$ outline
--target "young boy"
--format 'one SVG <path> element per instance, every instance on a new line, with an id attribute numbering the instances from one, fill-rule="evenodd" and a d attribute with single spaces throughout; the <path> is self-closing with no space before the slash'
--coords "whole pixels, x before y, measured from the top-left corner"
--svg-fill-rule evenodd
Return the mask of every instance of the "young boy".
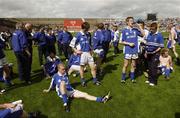
<path id="1" fill-rule="evenodd" d="M 97 56 L 96 62 L 97 72 L 99 75 L 102 75 L 102 67 L 101 69 L 102 64 L 102 60 L 103 60 L 105 55 L 103 47 L 103 44 L 105 40 L 104 31 L 103 32 L 104 26 L 104 24 L 103 23 L 99 23 L 97 26 L 97 29 L 93 36 L 93 48 L 94 52 Z"/>
<path id="2" fill-rule="evenodd" d="M 82 98 L 87 100 L 94 101 L 102 103 L 106 103 L 109 100 L 110 96 L 110 92 L 106 95 L 103 97 L 96 97 L 89 94 L 85 92 L 80 91 L 75 89 L 71 86 L 67 75 L 65 71 L 65 66 L 62 64 L 58 64 L 58 72 L 54 75 L 50 85 L 48 89 L 43 90 L 43 92 L 47 93 L 48 92 L 55 86 L 56 87 L 56 91 L 59 97 L 62 98 L 64 104 L 63 105 L 66 112 L 69 112 L 70 111 L 69 106 L 69 99 L 67 98 Z"/>
<path id="3" fill-rule="evenodd" d="M 77 71 L 79 74 L 80 72 L 80 55 L 75 52 L 71 55 L 71 56 L 68 62 L 68 66 L 69 70 L 68 69 L 68 74 L 69 76 L 72 72 Z M 75 77 L 76 75 L 77 74 L 72 75 Z"/>
<path id="4" fill-rule="evenodd" d="M 13 64 L 11 63 L 7 64 L 8 68 L 7 66 L 9 72 L 7 73 L 9 73 L 8 78 L 6 73 L 7 72 L 5 72 L 3 67 L 0 66 L 0 81 L 4 82 L 7 86 L 10 86 L 15 84 L 13 83 L 12 83 L 10 78 L 12 77 L 12 68 Z"/>
<path id="5" fill-rule="evenodd" d="M 160 65 L 159 66 L 161 70 L 163 75 L 165 75 L 165 78 L 168 80 L 170 76 L 170 72 L 173 70 L 172 63 L 172 59 L 170 55 L 169 54 L 169 49 L 165 48 L 164 47 L 161 51 L 161 54 L 159 59 L 160 61 Z"/>
<path id="6" fill-rule="evenodd" d="M 11 65 L 8 64 L 4 51 L 4 48 L 5 44 L 1 39 L 0 42 L 0 81 L 6 82 L 4 83 L 10 86 L 11 85 L 12 85 L 11 81 L 10 80 L 11 76 L 10 78 L 11 70 Z"/>
<path id="7" fill-rule="evenodd" d="M 94 84 L 99 86 L 100 84 L 100 83 L 96 77 L 96 68 L 92 54 L 91 37 L 89 32 L 88 32 L 90 28 L 90 24 L 87 22 L 83 22 L 81 26 L 82 30 L 81 31 L 77 33 L 76 37 L 72 40 L 74 42 L 74 46 L 73 44 L 72 46 L 73 43 L 70 43 L 71 47 L 73 48 L 73 49 L 76 53 L 81 55 L 80 64 L 80 72 L 81 80 L 81 84 L 84 88 L 86 85 L 86 83 L 84 77 L 84 71 L 85 65 L 89 65 L 91 69 L 91 73 L 93 78 L 93 82 Z"/>
<path id="8" fill-rule="evenodd" d="M 147 37 L 145 51 L 145 57 L 147 58 L 148 66 L 148 80 L 144 82 L 148 84 L 151 86 L 155 86 L 157 84 L 158 72 L 157 74 L 158 70 L 159 58 L 161 48 L 165 47 L 164 46 L 164 40 L 162 35 L 159 31 L 158 33 L 158 24 L 156 22 L 152 22 L 154 23 L 151 23 L 150 28 L 150 32 Z"/>
<path id="9" fill-rule="evenodd" d="M 176 27 L 172 24 L 174 23 L 170 23 L 168 27 L 169 37 L 167 44 L 167 48 L 171 49 L 176 58 L 177 62 L 176 61 L 177 65 L 180 65 L 180 61 L 179 56 L 176 50 L 176 44 L 175 46 L 177 37 Z"/>
<path id="10" fill-rule="evenodd" d="M 112 43 L 114 47 L 114 55 L 119 53 L 119 47 L 118 49 L 119 39 L 119 34 L 118 27 L 119 26 L 115 25 L 113 27 L 112 35 L 111 33 L 112 37 Z"/>
<path id="11" fill-rule="evenodd" d="M 139 29 L 135 28 L 134 27 L 134 18 L 132 17 L 128 17 L 126 18 L 127 28 L 123 29 L 122 34 L 122 39 L 121 44 L 125 45 L 124 46 L 124 63 L 122 71 L 122 76 L 121 83 L 125 83 L 126 72 L 129 62 L 131 62 L 131 66 L 130 75 L 131 80 L 134 84 L 136 82 L 135 80 L 135 76 L 134 74 L 136 66 L 136 61 L 138 58 L 138 36 L 144 36 L 144 31 L 141 26 L 142 25 L 138 25 Z"/>

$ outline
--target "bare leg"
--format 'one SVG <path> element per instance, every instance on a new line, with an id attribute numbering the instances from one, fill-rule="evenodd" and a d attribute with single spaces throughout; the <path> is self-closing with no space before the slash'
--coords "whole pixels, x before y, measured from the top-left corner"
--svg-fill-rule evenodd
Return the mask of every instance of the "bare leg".
<path id="1" fill-rule="evenodd" d="M 72 75 L 71 74 L 74 70 L 70 68 L 68 72 L 68 75 Z"/>
<path id="2" fill-rule="evenodd" d="M 89 64 L 91 71 L 92 77 L 95 78 L 96 78 L 96 68 L 95 64 Z"/>
<path id="3" fill-rule="evenodd" d="M 82 64 L 80 67 L 80 77 L 83 78 L 84 78 L 84 66 Z"/>
<path id="4" fill-rule="evenodd" d="M 131 72 L 134 72 L 136 68 L 136 60 L 133 59 L 131 63 Z"/>
<path id="5" fill-rule="evenodd" d="M 92 101 L 96 101 L 97 97 L 90 95 L 87 93 L 79 91 L 76 91 L 78 92 L 74 94 L 74 98 L 81 98 Z"/>
<path id="6" fill-rule="evenodd" d="M 173 52 L 176 58 L 178 58 L 178 53 L 176 51 L 175 45 L 172 49 Z"/>
<path id="7" fill-rule="evenodd" d="M 125 59 L 124 58 L 124 63 L 122 71 L 122 73 L 126 73 L 126 70 L 128 66 L 129 60 Z"/>

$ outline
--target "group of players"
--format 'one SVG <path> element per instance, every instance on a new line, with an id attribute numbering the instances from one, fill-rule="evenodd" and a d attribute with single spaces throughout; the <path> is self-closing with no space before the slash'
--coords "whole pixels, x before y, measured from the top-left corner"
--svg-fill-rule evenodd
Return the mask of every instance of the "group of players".
<path id="1" fill-rule="evenodd" d="M 79 32 L 73 37 L 66 27 L 54 34 L 52 29 L 41 28 L 40 31 L 36 32 L 32 34 L 32 24 L 28 23 L 24 25 L 21 23 L 17 23 L 16 27 L 16 31 L 12 35 L 12 48 L 16 57 L 17 61 L 19 77 L 20 80 L 24 80 L 26 84 L 31 84 L 30 73 L 31 75 L 32 55 L 32 41 L 36 42 L 38 46 L 39 62 L 43 68 L 45 75 L 52 79 L 50 86 L 48 89 L 43 90 L 43 92 L 48 92 L 52 89 L 55 88 L 59 97 L 63 100 L 65 110 L 69 113 L 69 107 L 68 105 L 69 97 L 79 98 L 83 98 L 88 100 L 100 102 L 106 102 L 110 97 L 110 92 L 106 95 L 102 97 L 96 97 L 84 92 L 74 89 L 71 85 L 69 81 L 68 76 L 74 71 L 79 74 L 80 74 L 81 84 L 84 88 L 88 85 L 84 76 L 85 69 L 88 63 L 91 70 L 92 80 L 95 85 L 99 86 L 101 83 L 98 79 L 98 75 L 103 75 L 103 70 L 102 65 L 106 62 L 107 54 L 111 44 L 114 48 L 114 55 L 120 52 L 119 48 L 119 44 L 123 45 L 124 60 L 120 82 L 122 83 L 126 83 L 126 75 L 128 66 L 130 63 L 130 72 L 128 74 L 132 83 L 136 83 L 135 75 L 138 71 L 137 66 L 142 66 L 142 65 L 148 79 L 144 82 L 152 86 L 158 85 L 157 84 L 158 73 L 160 69 L 162 75 L 163 73 L 168 81 L 170 77 L 170 73 L 173 69 L 173 62 L 171 57 L 169 54 L 169 50 L 172 50 L 177 60 L 177 64 L 180 64 L 179 57 L 175 47 L 176 41 L 180 41 L 180 25 L 176 25 L 170 24 L 168 26 L 169 37 L 167 43 L 167 48 L 163 45 L 165 44 L 163 36 L 159 31 L 157 22 L 153 22 L 148 26 L 141 20 L 135 22 L 133 17 L 127 17 L 126 20 L 127 27 L 122 30 L 120 35 L 118 28 L 118 24 L 113 26 L 112 30 L 109 29 L 109 24 L 98 23 L 96 28 L 92 35 L 89 31 L 91 25 L 87 22 L 83 22 L 81 26 L 81 31 Z M 1 50 L 0 56 L 1 74 L 1 80 L 5 81 L 7 84 L 12 85 L 12 82 L 10 80 L 9 71 L 7 63 L 3 49 L 3 42 L 0 42 Z M 56 54 L 55 44 L 57 40 L 59 55 L 62 51 L 65 57 L 68 62 L 68 67 L 65 66 L 60 59 Z M 47 63 L 43 63 L 43 54 L 45 58 L 46 62 Z M 1 95 L 3 92 L 1 89 Z M 96 58 L 94 59 L 94 54 Z"/>

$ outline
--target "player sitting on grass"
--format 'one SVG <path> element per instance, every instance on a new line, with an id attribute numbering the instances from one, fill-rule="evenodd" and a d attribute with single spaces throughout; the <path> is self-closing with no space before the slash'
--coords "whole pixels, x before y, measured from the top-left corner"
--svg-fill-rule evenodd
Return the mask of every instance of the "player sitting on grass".
<path id="1" fill-rule="evenodd" d="M 19 118 L 23 116 L 23 107 L 22 100 L 20 100 L 15 102 L 9 103 L 0 104 L 0 109 L 4 109 L 2 110 L 0 110 L 0 118 Z"/>
<path id="2" fill-rule="evenodd" d="M 24 112 L 22 100 L 20 100 L 10 103 L 8 103 L 0 104 L 0 110 L 1 108 L 0 113 L 0 118 L 39 118 L 40 114 L 40 112 L 38 112 L 40 111 L 27 113 L 25 110 Z"/>
<path id="3" fill-rule="evenodd" d="M 110 95 L 110 92 L 106 95 L 103 97 L 97 97 L 87 94 L 89 93 L 82 92 L 73 88 L 70 84 L 69 79 L 68 81 L 68 77 L 65 70 L 65 66 L 61 63 L 62 64 L 58 64 L 58 72 L 54 75 L 49 88 L 42 91 L 45 92 L 49 92 L 54 86 L 56 87 L 56 91 L 59 97 L 62 98 L 64 105 L 63 105 L 64 107 L 66 112 L 69 112 L 68 99 L 69 97 L 76 98 L 82 98 L 93 101 L 105 103 L 109 99 Z"/>
<path id="4" fill-rule="evenodd" d="M 56 56 L 52 51 L 48 57 L 47 56 L 47 61 L 43 68 L 45 74 L 47 79 L 50 78 L 52 77 L 50 76 L 53 76 L 57 71 L 57 66 L 60 62 L 61 64 L 61 62 L 58 56 Z"/>
<path id="5" fill-rule="evenodd" d="M 12 83 L 10 77 L 11 79 L 12 74 L 11 76 L 12 71 L 11 73 L 13 64 L 11 63 L 10 63 L 5 66 L 7 66 L 6 69 L 7 67 L 9 72 L 7 73 L 9 73 L 9 77 L 6 77 L 7 75 L 3 67 L 0 66 L 0 81 L 3 82 L 8 86 L 14 85 L 14 83 Z"/>
<path id="6" fill-rule="evenodd" d="M 165 75 L 165 78 L 168 79 L 169 79 L 170 75 L 170 73 L 173 69 L 172 64 L 172 59 L 170 55 L 169 54 L 169 49 L 165 48 L 164 47 L 161 51 L 161 54 L 159 59 L 160 61 L 160 65 L 159 66 L 163 75 Z"/>

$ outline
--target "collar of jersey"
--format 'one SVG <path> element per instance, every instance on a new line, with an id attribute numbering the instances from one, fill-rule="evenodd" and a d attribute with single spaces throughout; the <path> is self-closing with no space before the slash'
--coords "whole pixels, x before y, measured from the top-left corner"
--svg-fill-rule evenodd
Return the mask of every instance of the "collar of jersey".
<path id="1" fill-rule="evenodd" d="M 126 28 L 128 29 L 132 29 L 130 30 L 134 29 L 127 26 Z"/>
<path id="2" fill-rule="evenodd" d="M 153 34 L 151 33 L 153 35 L 157 35 L 158 33 L 158 31 L 155 31 L 157 32 Z"/>
<path id="3" fill-rule="evenodd" d="M 61 76 L 65 76 L 66 74 L 66 73 L 63 75 L 59 72 L 58 71 L 58 75 Z"/>
<path id="4" fill-rule="evenodd" d="M 84 35 L 86 34 L 82 31 L 79 32 L 83 35 Z"/>

